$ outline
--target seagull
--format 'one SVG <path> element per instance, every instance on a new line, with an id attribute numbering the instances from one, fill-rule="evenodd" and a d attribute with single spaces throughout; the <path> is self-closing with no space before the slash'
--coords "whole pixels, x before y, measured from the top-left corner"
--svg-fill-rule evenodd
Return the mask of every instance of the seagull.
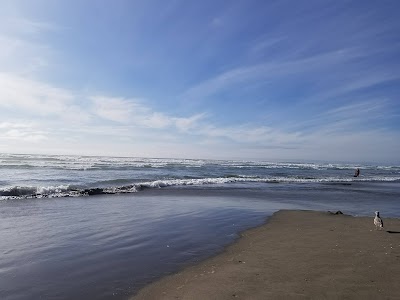
<path id="1" fill-rule="evenodd" d="M 376 230 L 379 228 L 379 230 L 383 229 L 383 222 L 381 218 L 380 219 L 379 211 L 375 211 L 374 226 L 375 224 Z"/>

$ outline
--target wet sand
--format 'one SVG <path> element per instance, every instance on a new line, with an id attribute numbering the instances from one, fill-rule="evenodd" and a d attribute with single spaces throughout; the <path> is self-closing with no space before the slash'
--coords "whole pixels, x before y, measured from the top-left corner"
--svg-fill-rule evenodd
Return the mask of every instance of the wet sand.
<path id="1" fill-rule="evenodd" d="M 305 211 L 278 211 L 262 226 L 243 232 L 237 242 L 230 246 L 222 253 L 197 265 L 189 267 L 175 274 L 166 277 L 143 288 L 133 299 L 400 299 L 400 219 L 385 219 L 382 211 L 385 229 L 381 231 L 375 229 L 373 222 L 373 211 L 370 217 L 355 217 L 344 215 L 336 215 L 325 212 Z"/>

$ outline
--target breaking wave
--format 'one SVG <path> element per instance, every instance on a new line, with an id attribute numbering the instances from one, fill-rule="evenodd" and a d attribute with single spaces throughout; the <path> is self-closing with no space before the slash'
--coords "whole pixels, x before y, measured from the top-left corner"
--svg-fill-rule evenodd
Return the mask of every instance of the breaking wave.
<path id="1" fill-rule="evenodd" d="M 65 185 L 41 187 L 29 186 L 16 186 L 0 188 L 0 200 L 15 199 L 50 198 L 88 196 L 106 194 L 112 194 L 135 193 L 145 189 L 172 187 L 215 185 L 222 185 L 236 183 L 328 183 L 341 183 L 364 182 L 400 182 L 400 176 L 388 177 L 350 178 L 329 177 L 325 178 L 299 177 L 273 177 L 261 178 L 254 176 L 229 175 L 224 177 L 212 178 L 172 179 L 148 181 L 139 182 L 131 184 L 119 186 L 86 188 L 80 188 L 70 185 Z M 118 180 L 108 182 L 116 183 L 122 182 Z"/>

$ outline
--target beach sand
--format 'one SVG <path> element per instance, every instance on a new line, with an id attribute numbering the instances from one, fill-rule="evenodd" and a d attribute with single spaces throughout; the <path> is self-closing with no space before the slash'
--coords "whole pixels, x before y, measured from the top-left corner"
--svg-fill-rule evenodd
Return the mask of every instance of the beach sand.
<path id="1" fill-rule="evenodd" d="M 188 267 L 180 272 L 166 277 L 143 288 L 133 299 L 345 299 L 400 299 L 400 219 L 394 219 L 384 219 L 385 230 L 380 231 L 374 230 L 373 217 L 354 217 L 346 215 L 336 215 L 326 212 L 304 211 L 279 211 L 272 216 L 265 225 L 243 232 L 237 242 L 227 247 L 224 252 L 197 265 Z"/>

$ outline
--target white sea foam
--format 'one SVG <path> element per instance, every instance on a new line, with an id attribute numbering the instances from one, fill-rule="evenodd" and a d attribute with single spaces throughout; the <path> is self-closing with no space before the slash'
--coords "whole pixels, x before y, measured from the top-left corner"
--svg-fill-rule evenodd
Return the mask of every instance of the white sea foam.
<path id="1" fill-rule="evenodd" d="M 373 182 L 383 182 L 400 181 L 400 166 L 383 166 L 329 163 L 299 162 L 283 162 L 188 159 L 113 157 L 66 156 L 50 155 L 30 155 L 0 154 L 0 197 L 55 197 L 123 193 L 133 193 L 146 188 L 158 188 L 176 186 L 190 186 L 223 185 L 248 182 L 253 183 L 288 183 Z M 355 167 L 361 169 L 361 177 L 353 177 Z"/>
<path id="2" fill-rule="evenodd" d="M 37 168 L 48 168 L 76 170 L 106 169 L 131 168 L 143 168 L 147 167 L 156 168 L 184 168 L 221 167 L 226 167 L 234 169 L 250 169 L 254 168 L 273 169 L 283 169 L 316 170 L 325 170 L 329 169 L 344 170 L 351 170 L 358 167 L 359 168 L 373 170 L 400 170 L 400 166 L 388 166 L 348 164 L 320 163 L 279 162 L 257 161 L 210 160 L 202 159 L 179 159 L 120 157 L 78 156 L 42 155 L 0 154 L 1 162 L 0 167 L 14 166 L 23 168 L 29 166 Z"/>
<path id="3" fill-rule="evenodd" d="M 27 186 L 13 186 L 0 188 L 0 199 L 31 198 L 41 198 L 45 197 L 49 198 L 58 197 L 71 197 L 104 194 L 133 193 L 137 192 L 144 188 L 161 188 L 177 186 L 193 186 L 216 185 L 224 185 L 234 183 L 284 183 L 288 184 L 293 183 L 340 183 L 363 182 L 387 182 L 400 181 L 400 176 L 384 177 L 379 176 L 366 178 L 342 177 L 310 178 L 294 177 L 272 176 L 263 178 L 247 176 L 238 176 L 236 177 L 198 178 L 196 179 L 172 179 L 148 181 L 140 182 L 124 186 L 117 186 L 102 188 L 80 189 L 72 188 L 68 185 L 50 186 L 43 187 Z"/>

